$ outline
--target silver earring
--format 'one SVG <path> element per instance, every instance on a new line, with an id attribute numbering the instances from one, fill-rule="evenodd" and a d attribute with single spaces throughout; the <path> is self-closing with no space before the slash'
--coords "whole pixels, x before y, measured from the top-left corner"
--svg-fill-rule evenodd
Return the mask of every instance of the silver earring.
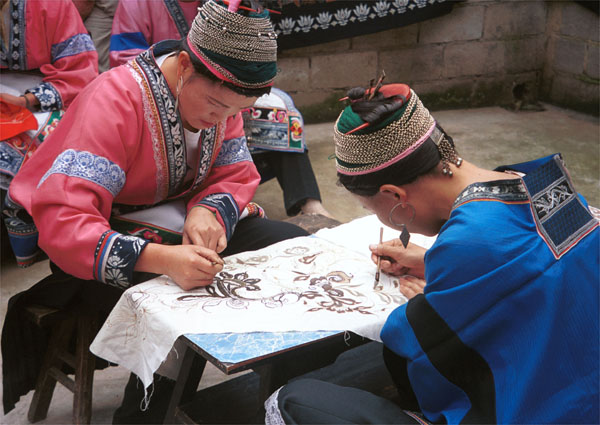
<path id="1" fill-rule="evenodd" d="M 178 110 L 179 96 L 181 88 L 183 84 L 183 76 L 180 76 L 179 81 L 178 79 L 176 90 L 176 94 L 175 111 L 177 111 Z"/>
<path id="2" fill-rule="evenodd" d="M 410 234 L 407 228 L 407 224 L 399 224 L 395 222 L 393 218 L 393 214 L 396 209 L 401 206 L 406 206 L 410 207 L 412 211 L 412 215 L 408 223 L 410 225 L 413 221 L 416 215 L 416 211 L 414 207 L 410 204 L 398 203 L 391 209 L 388 217 L 390 222 L 395 226 L 401 228 L 401 232 L 399 238 L 405 249 L 407 247 L 410 239 Z"/>

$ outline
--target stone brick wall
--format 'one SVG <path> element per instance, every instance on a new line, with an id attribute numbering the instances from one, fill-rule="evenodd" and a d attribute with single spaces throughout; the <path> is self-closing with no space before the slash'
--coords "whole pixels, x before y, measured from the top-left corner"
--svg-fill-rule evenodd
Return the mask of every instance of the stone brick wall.
<path id="1" fill-rule="evenodd" d="M 546 56 L 543 71 L 543 78 L 540 93 L 542 99 L 574 109 L 593 113 L 598 115 L 599 111 L 600 68 L 599 61 L 599 53 L 600 49 L 599 36 L 600 32 L 598 15 L 576 3 L 552 3 L 548 3 L 547 43 Z"/>
<path id="2" fill-rule="evenodd" d="M 339 111 L 337 100 L 350 87 L 366 84 L 385 69 L 388 81 L 405 82 L 413 86 L 431 109 L 492 105 L 520 107 L 535 103 L 539 96 L 548 101 L 575 107 L 569 100 L 569 92 L 576 97 L 586 90 L 586 105 L 598 104 L 598 15 L 570 1 L 550 2 L 542 1 L 469 0 L 455 4 L 450 14 L 434 19 L 378 33 L 283 51 L 279 56 L 280 73 L 276 81 L 277 86 L 291 93 L 308 121 L 331 120 Z M 585 30 L 580 23 L 585 16 Z M 593 24 L 596 29 L 594 40 L 592 31 Z"/>

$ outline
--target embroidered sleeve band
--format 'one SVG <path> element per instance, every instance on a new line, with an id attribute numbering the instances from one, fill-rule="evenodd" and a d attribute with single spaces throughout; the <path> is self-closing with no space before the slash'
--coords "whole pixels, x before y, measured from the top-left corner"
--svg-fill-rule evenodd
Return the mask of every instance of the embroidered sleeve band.
<path id="1" fill-rule="evenodd" d="M 138 258 L 142 251 L 149 242 L 134 236 L 126 236 L 114 231 L 110 230 L 104 233 L 101 237 L 96 248 L 94 258 L 94 278 L 105 283 L 121 288 L 126 288 L 131 286 L 133 279 L 133 271 Z"/>
<path id="2" fill-rule="evenodd" d="M 240 211 L 232 195 L 225 193 L 216 193 L 207 196 L 200 202 L 197 204 L 209 207 L 218 211 L 224 223 L 226 230 L 226 234 L 227 240 L 230 240 L 239 219 Z"/>
<path id="3" fill-rule="evenodd" d="M 45 112 L 62 109 L 63 107 L 63 102 L 60 94 L 54 86 L 50 83 L 46 82 L 42 82 L 37 86 L 31 89 L 26 90 L 26 93 L 31 93 L 38 99 L 40 106 L 40 111 Z"/>
<path id="4" fill-rule="evenodd" d="M 72 149 L 68 149 L 60 154 L 56 159 L 51 167 L 44 175 L 39 182 L 38 187 L 42 185 L 47 178 L 54 174 L 62 174 L 71 177 L 78 177 L 89 181 L 99 185 L 108 190 L 114 197 L 120 192 L 126 181 L 126 176 L 124 171 L 116 164 L 106 158 L 84 151 L 77 151 Z"/>
<path id="5" fill-rule="evenodd" d="M 51 52 L 52 64 L 62 58 L 72 56 L 89 51 L 94 51 L 95 47 L 91 38 L 88 34 L 77 34 L 59 43 L 55 44 L 51 47 Z"/>

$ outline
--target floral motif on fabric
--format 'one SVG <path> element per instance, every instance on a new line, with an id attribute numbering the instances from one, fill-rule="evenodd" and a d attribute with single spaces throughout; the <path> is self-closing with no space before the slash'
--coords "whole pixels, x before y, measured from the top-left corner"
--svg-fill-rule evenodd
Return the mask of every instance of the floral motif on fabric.
<path id="1" fill-rule="evenodd" d="M 527 192 L 521 180 L 517 179 L 511 180 L 506 180 L 489 182 L 475 183 L 468 186 L 458 196 L 453 205 L 453 209 L 467 202 L 477 200 L 496 200 L 504 202 L 528 202 Z"/>
<path id="2" fill-rule="evenodd" d="M 76 177 L 84 179 L 96 184 L 106 189 L 115 197 L 122 189 L 126 181 L 126 174 L 117 164 L 104 157 L 96 155 L 86 151 L 77 151 L 73 149 L 68 149 L 60 154 L 55 160 L 52 166 L 44 175 L 39 182 L 38 187 L 42 185 L 47 178 L 54 174 L 62 174 L 71 177 Z"/>
<path id="3" fill-rule="evenodd" d="M 152 117 L 146 117 L 158 121 L 162 130 L 163 146 L 159 148 L 164 150 L 168 166 L 168 198 L 180 194 L 186 172 L 186 152 L 183 133 L 183 126 L 178 112 L 175 107 L 175 100 L 163 75 L 155 61 L 150 49 L 137 56 L 135 61 L 138 66 L 144 81 L 141 87 L 143 96 L 149 91 L 153 97 L 155 112 Z"/>
<path id="4" fill-rule="evenodd" d="M 188 33 L 190 29 L 184 14 L 177 0 L 164 0 L 166 7 L 174 22 L 181 37 L 185 37 Z"/>
<path id="5" fill-rule="evenodd" d="M 290 305 L 303 305 L 305 313 L 331 312 L 339 314 L 349 313 L 366 315 L 379 314 L 380 310 L 374 309 L 373 303 L 368 301 L 368 297 L 362 282 L 356 282 L 354 274 L 342 270 L 322 271 L 323 261 L 336 261 L 332 253 L 301 245 L 294 246 L 291 240 L 283 244 L 280 252 L 267 255 L 248 254 L 232 256 L 231 261 L 226 262 L 224 270 L 216 275 L 211 285 L 177 298 L 176 302 L 199 305 L 203 310 L 208 311 L 222 304 L 230 309 L 246 309 L 256 302 L 272 310 Z M 381 287 L 374 291 L 371 285 L 369 291 L 373 292 L 380 303 L 391 306 L 403 303 L 405 299 L 399 291 L 399 281 L 392 280 L 387 288 Z M 286 285 L 273 292 L 272 282 L 264 281 L 260 277 L 259 269 L 264 273 L 286 274 Z"/>
<path id="6" fill-rule="evenodd" d="M 215 161 L 214 166 L 223 166 L 245 161 L 252 161 L 252 159 L 246 143 L 246 139 L 243 135 L 242 137 L 230 139 L 223 142 L 219 153 Z"/>
<path id="7" fill-rule="evenodd" d="M 10 18 L 8 32 L 9 37 L 5 46 L 4 39 L 0 45 L 0 66 L 13 70 L 27 70 L 27 62 L 25 40 L 25 1 L 17 0 L 11 0 L 9 7 Z"/>
<path id="8" fill-rule="evenodd" d="M 229 240 L 233 234 L 238 221 L 240 212 L 236 202 L 232 195 L 227 193 L 215 193 L 205 197 L 200 201 L 198 205 L 204 205 L 216 209 L 219 213 L 225 225 L 227 241 Z"/>
<path id="9" fill-rule="evenodd" d="M 368 23 L 374 20 L 401 14 L 426 7 L 428 4 L 441 3 L 446 0 L 379 0 L 377 1 L 364 1 L 349 5 L 350 2 L 343 2 L 345 6 L 333 11 L 325 11 L 314 15 L 308 14 L 300 15 L 297 19 L 289 17 L 281 19 L 275 26 L 276 34 L 289 35 L 296 33 L 306 33 L 319 30 L 325 30 L 331 27 L 343 27 L 348 25 Z"/>
<path id="10" fill-rule="evenodd" d="M 26 93 L 31 93 L 38 99 L 40 106 L 40 111 L 46 112 L 63 109 L 63 102 L 60 94 L 54 86 L 50 83 L 46 82 L 41 82 L 37 87 L 30 89 L 26 90 Z"/>
<path id="11" fill-rule="evenodd" d="M 77 34 L 61 42 L 51 46 L 51 57 L 53 63 L 63 58 L 76 55 L 84 52 L 96 50 L 93 42 L 91 38 L 88 34 Z"/>
<path id="12" fill-rule="evenodd" d="M 107 230 L 101 237 L 96 248 L 94 258 L 94 278 L 103 282 L 123 289 L 129 287 L 132 283 L 134 267 L 140 254 L 148 242 L 138 237 L 130 236 L 125 236 L 111 230 Z"/>
<path id="13" fill-rule="evenodd" d="M 168 168 L 160 124 L 157 118 L 158 114 L 155 114 L 154 100 L 146 81 L 142 76 L 143 74 L 135 61 L 131 61 L 125 65 L 130 71 L 134 79 L 140 88 L 145 121 L 148 127 L 152 139 L 153 157 L 157 169 L 156 178 L 156 191 L 154 201 L 156 203 L 166 199 L 168 194 Z"/>

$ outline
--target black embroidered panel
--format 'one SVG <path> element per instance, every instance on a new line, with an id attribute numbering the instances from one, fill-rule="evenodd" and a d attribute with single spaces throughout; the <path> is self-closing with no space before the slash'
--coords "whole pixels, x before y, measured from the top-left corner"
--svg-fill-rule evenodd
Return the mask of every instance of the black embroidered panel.
<path id="1" fill-rule="evenodd" d="M 450 12 L 456 1 L 436 0 L 365 0 L 361 1 L 327 0 L 269 0 L 263 3 L 266 7 L 281 11 L 281 14 L 271 14 L 271 20 L 278 37 L 278 49 L 285 49 L 301 47 L 383 31 L 438 17 Z"/>
<path id="2" fill-rule="evenodd" d="M 527 174 L 523 179 L 531 198 L 532 212 L 537 225 L 538 231 L 552 251 L 557 259 L 570 249 L 576 241 L 598 225 L 596 221 L 577 195 L 569 176 L 559 156 L 555 155 L 550 161 Z"/>
<path id="3" fill-rule="evenodd" d="M 151 49 L 137 56 L 135 60 L 142 70 L 147 81 L 150 86 L 160 118 L 160 124 L 162 128 L 169 169 L 168 171 L 169 179 L 169 184 L 168 197 L 172 197 L 180 193 L 183 185 L 186 172 L 186 151 L 185 147 L 183 125 L 179 115 L 175 108 L 176 102 L 166 81 L 155 61 Z"/>

